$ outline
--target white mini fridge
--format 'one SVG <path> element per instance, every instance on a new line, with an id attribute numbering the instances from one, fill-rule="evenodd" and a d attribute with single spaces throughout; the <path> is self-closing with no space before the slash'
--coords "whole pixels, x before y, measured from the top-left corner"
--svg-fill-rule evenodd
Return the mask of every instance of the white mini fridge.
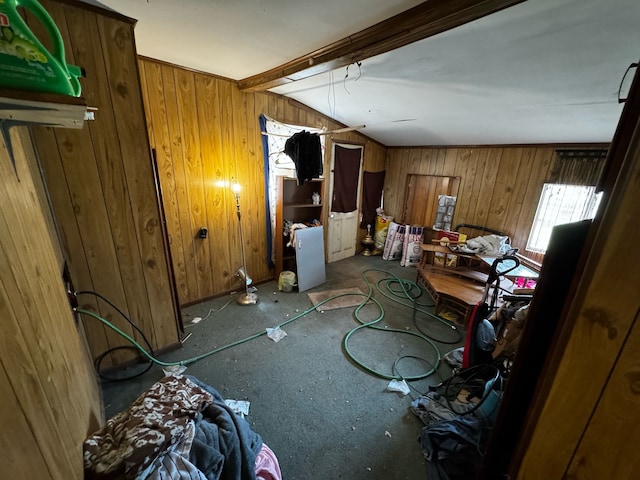
<path id="1" fill-rule="evenodd" d="M 324 244 L 324 234 L 322 226 L 314 227 L 299 229 L 295 231 L 295 242 L 298 291 L 302 292 L 326 282 Z"/>

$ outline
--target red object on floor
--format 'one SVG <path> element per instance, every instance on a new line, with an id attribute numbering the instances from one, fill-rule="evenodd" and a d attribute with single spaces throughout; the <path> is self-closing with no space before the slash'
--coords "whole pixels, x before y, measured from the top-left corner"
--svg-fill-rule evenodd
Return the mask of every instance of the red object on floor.
<path id="1" fill-rule="evenodd" d="M 476 347 L 472 344 L 472 340 L 475 336 L 475 331 L 474 326 L 478 320 L 478 313 L 483 302 L 477 303 L 473 310 L 468 324 L 467 331 L 463 353 L 462 364 L 462 368 L 466 368 L 470 367 L 471 362 L 470 357 L 472 354 L 471 349 Z"/>

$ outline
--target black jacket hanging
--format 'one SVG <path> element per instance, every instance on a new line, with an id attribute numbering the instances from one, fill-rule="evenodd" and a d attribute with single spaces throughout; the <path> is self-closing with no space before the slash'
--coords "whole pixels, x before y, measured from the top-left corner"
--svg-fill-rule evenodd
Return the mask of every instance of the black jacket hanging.
<path id="1" fill-rule="evenodd" d="M 322 176 L 323 170 L 322 153 L 320 139 L 318 135 L 304 130 L 296 133 L 286 141 L 284 151 L 293 161 L 296 167 L 297 184 L 302 186 L 306 181 Z"/>

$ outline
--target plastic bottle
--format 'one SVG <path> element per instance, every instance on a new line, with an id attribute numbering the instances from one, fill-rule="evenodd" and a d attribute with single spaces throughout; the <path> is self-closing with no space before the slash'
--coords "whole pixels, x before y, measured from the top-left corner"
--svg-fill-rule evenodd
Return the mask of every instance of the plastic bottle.
<path id="1" fill-rule="evenodd" d="M 82 74 L 81 68 L 65 63 L 64 43 L 54 22 L 46 10 L 35 0 L 0 0 L 0 87 L 55 93 L 77 97 L 81 95 L 81 86 L 78 79 Z M 49 52 L 29 28 L 17 11 L 18 6 L 28 10 L 43 24 L 52 40 L 53 52 Z"/>

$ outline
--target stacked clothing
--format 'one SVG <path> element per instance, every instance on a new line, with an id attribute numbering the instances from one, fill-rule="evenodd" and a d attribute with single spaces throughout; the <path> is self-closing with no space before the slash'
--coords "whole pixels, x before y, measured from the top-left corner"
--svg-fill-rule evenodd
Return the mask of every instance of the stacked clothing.
<path id="1" fill-rule="evenodd" d="M 256 476 L 256 464 L 265 465 L 264 458 L 274 456 L 245 420 L 235 414 L 216 390 L 193 377 L 176 375 L 167 377 L 156 383 L 140 396 L 129 408 L 110 419 L 103 428 L 88 438 L 84 444 L 85 479 L 173 479 L 187 479 L 194 480 L 278 478 L 279 470 L 277 463 L 269 462 L 267 466 L 274 475 Z"/>

